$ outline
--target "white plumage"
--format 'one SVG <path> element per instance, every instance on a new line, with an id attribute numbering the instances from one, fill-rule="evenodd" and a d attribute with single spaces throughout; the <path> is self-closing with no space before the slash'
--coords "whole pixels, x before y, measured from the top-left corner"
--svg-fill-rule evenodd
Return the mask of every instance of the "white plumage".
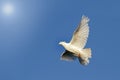
<path id="1" fill-rule="evenodd" d="M 85 48 L 84 50 L 84 48 L 86 44 L 89 33 L 89 25 L 88 27 L 89 18 L 85 16 L 82 16 L 81 22 L 80 23 L 77 28 L 74 32 L 73 36 L 70 42 L 71 43 L 62 42 L 58 43 L 61 45 L 66 49 L 64 53 L 63 53 L 61 57 L 63 61 L 64 60 L 69 60 L 67 61 L 75 60 L 77 57 L 82 65 L 87 65 L 89 62 L 89 58 L 91 58 L 91 49 L 89 48 Z"/>

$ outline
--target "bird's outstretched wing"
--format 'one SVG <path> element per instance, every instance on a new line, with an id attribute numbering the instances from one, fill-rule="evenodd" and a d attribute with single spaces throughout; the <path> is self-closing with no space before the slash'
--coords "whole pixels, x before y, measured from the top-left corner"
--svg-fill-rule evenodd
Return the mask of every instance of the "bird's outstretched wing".
<path id="1" fill-rule="evenodd" d="M 87 41 L 87 40 L 89 33 L 89 25 L 88 27 L 89 18 L 85 16 L 82 16 L 82 18 L 80 24 L 79 24 L 77 29 L 76 29 L 70 42 L 70 44 L 82 49 L 83 49 Z"/>
<path id="2" fill-rule="evenodd" d="M 63 60 L 72 61 L 76 59 L 77 57 L 73 55 L 74 54 L 68 51 L 66 49 L 64 53 L 63 51 L 63 55 L 62 53 L 61 58 Z"/>

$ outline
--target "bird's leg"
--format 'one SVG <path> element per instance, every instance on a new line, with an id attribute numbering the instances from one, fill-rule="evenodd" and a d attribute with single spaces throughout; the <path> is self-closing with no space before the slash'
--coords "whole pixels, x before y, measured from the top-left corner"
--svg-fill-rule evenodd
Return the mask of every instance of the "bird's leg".
<path id="1" fill-rule="evenodd" d="M 78 57 L 81 57 L 81 54 L 79 52 Z"/>

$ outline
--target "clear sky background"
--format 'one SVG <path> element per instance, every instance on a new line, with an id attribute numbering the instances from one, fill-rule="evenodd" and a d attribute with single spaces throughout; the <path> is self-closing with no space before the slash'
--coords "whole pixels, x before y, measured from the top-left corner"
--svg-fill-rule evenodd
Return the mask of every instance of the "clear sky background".
<path id="1" fill-rule="evenodd" d="M 119 80 L 120 78 L 120 21 L 120 0 L 0 0 L 0 80 Z M 92 48 L 92 53 L 93 55 L 91 60 L 90 58 L 90 64 L 87 66 L 82 66 L 78 61 L 72 62 L 61 61 L 60 56 L 64 49 L 63 47 L 58 45 L 59 41 L 64 41 L 69 42 L 72 36 L 73 31 L 75 30 L 78 24 L 81 19 L 82 15 L 86 15 L 91 19 L 89 24 L 90 28 L 90 33 L 86 47 L 88 48 Z M 7 14 L 3 12 L 3 6 L 8 3 L 14 7 L 12 14 Z"/>

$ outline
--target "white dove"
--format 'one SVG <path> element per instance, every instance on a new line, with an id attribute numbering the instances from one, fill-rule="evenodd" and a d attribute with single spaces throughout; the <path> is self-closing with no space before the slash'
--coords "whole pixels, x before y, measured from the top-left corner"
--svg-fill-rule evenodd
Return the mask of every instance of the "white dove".
<path id="1" fill-rule="evenodd" d="M 58 43 L 61 45 L 66 49 L 62 55 L 61 54 L 61 59 L 64 60 L 71 61 L 72 60 L 76 60 L 74 59 L 78 58 L 80 63 L 83 65 L 87 65 L 89 62 L 89 58 L 91 58 L 91 48 L 84 48 L 86 44 L 89 33 L 89 25 L 88 27 L 89 18 L 85 16 L 82 16 L 82 18 L 80 24 L 79 24 L 77 29 L 76 29 L 70 42 L 69 43 L 63 42 L 65 41 Z"/>

